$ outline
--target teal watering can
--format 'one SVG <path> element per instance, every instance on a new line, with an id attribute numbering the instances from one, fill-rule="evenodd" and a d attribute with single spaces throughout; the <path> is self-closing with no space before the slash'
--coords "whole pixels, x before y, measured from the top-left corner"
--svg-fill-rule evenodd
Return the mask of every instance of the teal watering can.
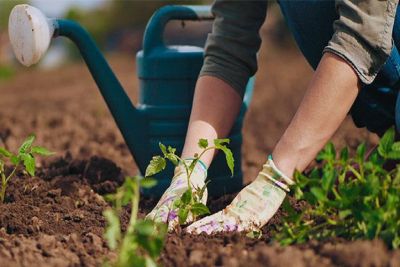
<path id="1" fill-rule="evenodd" d="M 159 142 L 177 148 L 178 152 L 182 150 L 189 119 L 196 81 L 203 62 L 203 49 L 199 47 L 178 45 L 174 46 L 166 46 L 163 40 L 164 29 L 169 20 L 213 20 L 209 6 L 166 6 L 158 10 L 151 18 L 145 31 L 142 51 L 137 53 L 137 69 L 140 82 L 139 93 L 139 102 L 136 107 L 132 103 L 88 32 L 74 21 L 61 19 L 47 19 L 40 10 L 28 5 L 17 5 L 11 12 L 9 22 L 9 33 L 12 46 L 18 60 L 25 66 L 29 66 L 38 62 L 48 49 L 51 39 L 58 36 L 64 36 L 70 39 L 75 43 L 87 65 L 137 164 L 141 173 L 144 173 L 147 166 L 153 155 L 160 154 Z M 209 195 L 218 196 L 239 190 L 242 186 L 241 155 L 242 136 L 241 131 L 243 118 L 251 99 L 253 88 L 254 78 L 248 82 L 246 93 L 241 111 L 229 136 L 231 140 L 230 147 L 234 155 L 235 163 L 235 172 L 233 178 L 226 164 L 223 153 L 218 154 L 209 169 L 208 176 L 211 180 L 209 187 Z M 171 165 L 166 171 L 159 175 L 157 185 L 144 193 L 148 195 L 160 196 L 169 185 L 173 170 Z"/>

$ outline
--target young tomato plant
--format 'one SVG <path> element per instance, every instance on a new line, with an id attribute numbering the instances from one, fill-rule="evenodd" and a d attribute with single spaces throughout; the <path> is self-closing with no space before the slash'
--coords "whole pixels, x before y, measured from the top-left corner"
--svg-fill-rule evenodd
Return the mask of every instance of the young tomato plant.
<path id="1" fill-rule="evenodd" d="M 2 203 L 4 202 L 8 183 L 15 174 L 18 168 L 22 167 L 29 175 L 34 176 L 36 167 L 35 160 L 35 155 L 45 156 L 49 156 L 53 154 L 53 153 L 43 147 L 37 146 L 32 146 L 36 136 L 32 134 L 25 140 L 19 148 L 17 154 L 14 154 L 3 147 L 0 147 L 0 173 L 1 179 L 0 202 Z M 6 164 L 8 160 L 12 167 L 12 171 L 6 174 Z"/>
<path id="2" fill-rule="evenodd" d="M 144 266 L 149 267 L 157 266 L 156 262 L 162 250 L 167 229 L 165 225 L 148 220 L 142 220 L 138 219 L 138 214 L 140 194 L 140 187 L 149 188 L 155 185 L 156 181 L 151 178 L 144 178 L 137 176 L 133 177 L 126 177 L 123 185 L 117 189 L 115 194 L 106 195 L 106 200 L 112 203 L 112 208 L 106 209 L 103 214 L 106 218 L 107 224 L 105 235 L 109 248 L 117 253 L 117 258 L 113 261 L 107 262 L 105 266 L 128 267 Z M 121 224 L 120 219 L 122 207 L 131 204 L 131 211 L 129 223 L 125 232 L 121 231 Z"/>
<path id="3" fill-rule="evenodd" d="M 337 237 L 349 239 L 368 239 L 381 238 L 389 247 L 396 248 L 400 247 L 400 164 L 388 171 L 384 166 L 391 160 L 400 160 L 400 142 L 395 142 L 395 132 L 392 128 L 382 137 L 378 147 L 369 157 L 365 159 L 365 145 L 361 144 L 358 148 L 354 158 L 350 158 L 348 149 L 344 148 L 338 157 L 333 144 L 328 144 L 316 158 L 322 162 L 322 168 L 315 168 L 309 175 L 295 174 L 296 183 L 293 188 L 295 198 L 299 201 L 305 202 L 305 207 L 300 213 L 294 210 L 286 200 L 284 207 L 288 215 L 283 220 L 283 224 L 275 238 L 283 244 L 302 243 L 312 239 L 323 240 L 328 238 Z"/>
<path id="4" fill-rule="evenodd" d="M 188 217 L 189 213 L 191 213 L 194 220 L 199 216 L 211 213 L 210 212 L 207 206 L 201 203 L 207 184 L 200 188 L 195 188 L 192 186 L 191 179 L 195 166 L 206 152 L 210 150 L 221 150 L 225 155 L 226 161 L 232 175 L 234 171 L 234 160 L 232 152 L 227 146 L 230 140 L 228 139 L 214 139 L 214 146 L 209 146 L 207 139 L 200 139 L 198 145 L 202 150 L 199 154 L 195 154 L 190 164 L 176 154 L 176 149 L 169 146 L 167 147 L 159 142 L 159 146 L 163 155 L 154 156 L 146 170 L 146 177 L 152 176 L 160 172 L 166 168 L 167 160 L 176 166 L 180 164 L 184 167 L 186 173 L 188 189 L 184 192 L 180 198 L 175 201 L 173 205 L 178 211 L 179 224 L 184 224 Z"/>

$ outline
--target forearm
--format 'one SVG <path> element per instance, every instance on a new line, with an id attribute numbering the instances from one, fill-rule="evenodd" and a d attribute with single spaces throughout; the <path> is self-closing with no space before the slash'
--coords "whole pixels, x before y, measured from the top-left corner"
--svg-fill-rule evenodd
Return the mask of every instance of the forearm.
<path id="1" fill-rule="evenodd" d="M 193 157 L 194 154 L 201 152 L 197 144 L 200 138 L 208 139 L 210 144 L 214 139 L 226 137 L 229 133 L 240 110 L 242 100 L 238 93 L 229 85 L 220 79 L 210 76 L 201 76 L 197 82 L 188 130 L 182 155 L 183 158 Z M 211 150 L 202 157 L 202 161 L 209 167 L 215 152 Z"/>
<path id="2" fill-rule="evenodd" d="M 303 99 L 295 115 L 287 129 L 277 144 L 273 152 L 273 157 L 276 164 L 285 174 L 291 176 L 295 169 L 303 171 L 315 157 L 318 152 L 326 143 L 338 128 L 346 116 L 356 98 L 360 86 L 358 77 L 352 68 L 342 59 L 328 52 L 323 56 Z"/>
<path id="3" fill-rule="evenodd" d="M 257 69 L 257 59 L 256 54 L 262 42 L 258 32 L 264 22 L 266 15 L 267 1 L 243 1 L 215 0 L 211 11 L 215 17 L 212 32 L 208 37 L 205 49 L 204 63 L 196 87 L 191 116 L 182 157 L 192 157 L 196 153 L 200 152 L 197 144 L 200 137 L 211 141 L 216 138 L 223 138 L 228 135 L 240 110 L 242 100 L 249 77 L 253 76 Z M 201 158 L 206 165 L 210 165 L 215 151 L 211 151 Z"/>

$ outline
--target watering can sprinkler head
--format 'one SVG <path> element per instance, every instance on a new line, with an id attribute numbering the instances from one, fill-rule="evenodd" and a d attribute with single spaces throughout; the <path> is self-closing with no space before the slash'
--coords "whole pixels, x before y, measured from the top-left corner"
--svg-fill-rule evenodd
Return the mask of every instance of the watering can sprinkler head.
<path id="1" fill-rule="evenodd" d="M 54 20 L 49 19 L 38 9 L 29 5 L 24 4 L 13 7 L 9 17 L 9 35 L 11 44 L 17 59 L 22 64 L 28 67 L 38 62 L 46 52 L 49 46 L 55 30 Z"/>

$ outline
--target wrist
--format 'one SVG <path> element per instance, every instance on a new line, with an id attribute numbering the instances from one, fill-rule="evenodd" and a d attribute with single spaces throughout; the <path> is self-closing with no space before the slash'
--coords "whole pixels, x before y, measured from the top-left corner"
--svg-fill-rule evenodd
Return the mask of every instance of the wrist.
<path id="1" fill-rule="evenodd" d="M 306 139 L 299 136 L 296 138 L 289 138 L 287 134 L 285 133 L 276 145 L 272 153 L 273 158 L 276 165 L 284 173 L 290 177 L 292 177 L 296 169 L 301 172 L 309 165 L 309 164 L 315 157 L 318 152 L 318 148 L 323 145 L 323 139 L 321 142 L 321 138 L 311 138 L 308 134 Z M 293 137 L 293 134 L 288 135 Z"/>
<path id="2" fill-rule="evenodd" d="M 284 174 L 289 177 L 293 177 L 294 172 L 298 161 L 298 157 L 296 152 L 291 151 L 287 151 L 279 148 L 279 144 L 278 144 L 271 154 L 274 163 L 277 168 Z"/>
<path id="3" fill-rule="evenodd" d="M 267 161 L 268 165 L 272 168 L 273 172 L 280 176 L 280 180 L 281 178 L 287 185 L 291 185 L 295 183 L 294 182 L 291 174 L 290 176 L 289 176 L 280 169 L 278 167 L 275 163 L 273 159 L 273 158 L 272 154 L 270 154 Z"/>

